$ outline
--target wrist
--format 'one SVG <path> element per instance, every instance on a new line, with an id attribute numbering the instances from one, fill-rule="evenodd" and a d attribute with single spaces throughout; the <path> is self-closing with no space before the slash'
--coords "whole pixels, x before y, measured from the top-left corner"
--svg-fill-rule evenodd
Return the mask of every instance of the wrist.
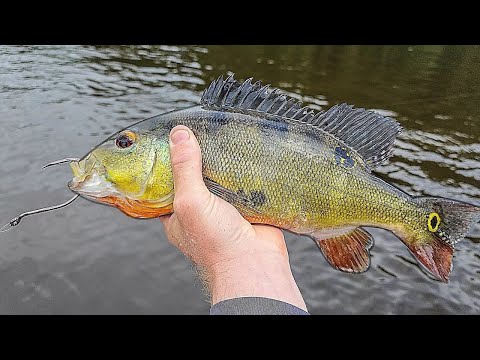
<path id="1" fill-rule="evenodd" d="M 206 278 L 212 298 L 212 305 L 224 300 L 241 297 L 264 297 L 279 300 L 293 305 L 307 311 L 305 303 L 292 274 L 288 258 L 285 254 L 274 252 L 266 253 L 250 253 L 244 254 L 233 259 L 218 262 L 208 268 L 204 275 Z"/>

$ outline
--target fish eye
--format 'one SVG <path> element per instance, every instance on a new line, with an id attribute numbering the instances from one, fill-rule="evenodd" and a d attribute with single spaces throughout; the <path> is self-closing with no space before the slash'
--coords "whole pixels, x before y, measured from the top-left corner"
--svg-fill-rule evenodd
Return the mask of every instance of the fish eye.
<path id="1" fill-rule="evenodd" d="M 122 133 L 116 138 L 115 142 L 116 146 L 123 149 L 126 148 L 130 147 L 134 143 L 135 139 L 135 135 L 132 131 L 127 131 Z"/>
<path id="2" fill-rule="evenodd" d="M 435 232 L 437 231 L 441 221 L 439 214 L 438 214 L 434 212 L 432 213 L 430 213 L 428 217 L 428 230 L 431 232 Z"/>

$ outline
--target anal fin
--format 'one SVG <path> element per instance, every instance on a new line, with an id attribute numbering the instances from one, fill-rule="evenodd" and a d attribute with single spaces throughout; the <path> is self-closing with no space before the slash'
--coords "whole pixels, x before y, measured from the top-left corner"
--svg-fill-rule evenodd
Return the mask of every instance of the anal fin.
<path id="1" fill-rule="evenodd" d="M 373 246 L 374 243 L 372 235 L 359 227 L 344 233 L 326 239 L 319 236 L 313 239 L 327 260 L 334 269 L 352 273 L 361 273 L 367 271 L 370 265 L 370 255 L 369 251 Z"/>

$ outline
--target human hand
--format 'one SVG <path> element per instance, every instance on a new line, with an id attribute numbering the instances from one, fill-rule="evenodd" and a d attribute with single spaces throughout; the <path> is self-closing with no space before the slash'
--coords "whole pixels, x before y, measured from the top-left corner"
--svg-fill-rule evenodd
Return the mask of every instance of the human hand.
<path id="1" fill-rule="evenodd" d="M 239 297 L 266 297 L 289 303 L 305 310 L 306 306 L 291 271 L 283 233 L 277 228 L 265 225 L 250 225 L 232 205 L 213 194 L 205 186 L 202 175 L 202 164 L 200 148 L 194 134 L 187 127 L 180 125 L 171 130 L 170 137 L 170 149 L 175 189 L 174 214 L 160 217 L 169 240 L 194 263 L 207 289 L 210 293 L 212 305 L 223 300 Z"/>

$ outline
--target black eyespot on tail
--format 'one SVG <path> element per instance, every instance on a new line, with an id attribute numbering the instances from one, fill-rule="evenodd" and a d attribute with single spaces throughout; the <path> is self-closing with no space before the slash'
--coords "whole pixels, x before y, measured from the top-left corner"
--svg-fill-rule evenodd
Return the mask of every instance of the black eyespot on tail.
<path id="1" fill-rule="evenodd" d="M 466 236 L 475 223 L 480 222 L 480 207 L 470 204 L 445 198 L 419 197 L 414 199 L 427 211 L 428 216 L 426 220 L 426 228 L 431 234 L 452 247 Z"/>
<path id="2" fill-rule="evenodd" d="M 436 213 L 432 213 L 429 217 L 429 229 L 431 232 L 435 232 L 438 228 L 439 222 L 440 222 L 440 218 L 438 214 Z"/>

